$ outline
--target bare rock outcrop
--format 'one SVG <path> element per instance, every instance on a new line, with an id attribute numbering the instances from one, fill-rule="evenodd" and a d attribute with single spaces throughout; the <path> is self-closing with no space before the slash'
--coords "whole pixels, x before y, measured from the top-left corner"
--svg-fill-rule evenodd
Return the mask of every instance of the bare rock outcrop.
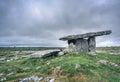
<path id="1" fill-rule="evenodd" d="M 30 55 L 29 58 L 38 58 L 51 56 L 57 55 L 60 51 L 60 49 L 55 49 L 51 50 L 48 50 L 38 51 Z"/>

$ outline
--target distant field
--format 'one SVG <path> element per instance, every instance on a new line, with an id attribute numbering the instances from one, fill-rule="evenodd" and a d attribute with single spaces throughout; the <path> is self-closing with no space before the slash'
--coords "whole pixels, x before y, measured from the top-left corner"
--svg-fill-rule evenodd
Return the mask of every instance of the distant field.
<path id="1" fill-rule="evenodd" d="M 10 51 L 35 51 L 40 50 L 53 49 L 60 49 L 64 47 L 0 47 L 0 51 L 8 50 L 7 51 L 9 50 Z"/>
<path id="2" fill-rule="evenodd" d="M 97 54 L 96 56 L 91 56 L 86 53 L 77 54 L 73 53 L 69 53 L 65 55 L 56 57 L 43 58 L 33 59 L 29 59 L 27 56 L 35 52 L 40 50 L 53 49 L 62 49 L 64 48 L 54 47 L 50 48 L 52 47 L 47 48 L 43 47 L 11 47 L 13 48 L 6 47 L 8 48 L 3 47 L 5 48 L 0 48 L 0 81 L 2 82 L 18 82 L 19 79 L 28 77 L 35 76 L 35 75 L 43 77 L 43 79 L 39 82 L 46 82 L 46 78 L 49 77 L 54 77 L 55 79 L 55 81 L 53 82 L 120 82 L 120 56 L 119 51 L 120 53 L 120 47 L 102 47 L 96 48 Z M 59 70 L 55 72 L 54 72 L 57 66 L 58 67 L 60 66 L 61 68 L 59 72 Z M 99 61 L 101 60 L 106 64 L 101 64 L 97 61 Z M 7 79 L 5 81 L 1 81 L 4 77 L 5 78 Z M 78 65 L 78 68 L 76 68 L 76 65 Z M 118 53 L 117 55 L 115 54 Z M 113 66 L 116 65 L 118 66 Z"/>
<path id="3" fill-rule="evenodd" d="M 35 50 L 40 50 L 53 49 L 62 49 L 66 47 L 0 47 L 0 51 L 4 50 L 17 51 L 23 50 L 21 51 L 32 50 L 30 51 Z M 110 51 L 120 51 L 120 47 L 97 47 L 96 50 L 100 50 L 107 51 L 105 50 Z"/>
<path id="4" fill-rule="evenodd" d="M 96 52 L 104 53 L 115 54 L 116 55 L 120 55 L 120 47 L 97 47 L 96 50 Z"/>

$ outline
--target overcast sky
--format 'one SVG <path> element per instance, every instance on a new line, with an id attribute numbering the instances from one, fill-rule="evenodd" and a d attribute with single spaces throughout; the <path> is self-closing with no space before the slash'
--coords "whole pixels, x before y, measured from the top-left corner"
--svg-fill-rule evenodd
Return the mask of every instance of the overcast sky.
<path id="1" fill-rule="evenodd" d="M 0 0 L 0 46 L 8 46 L 12 45 L 13 47 L 14 45 L 21 46 L 44 46 L 42 47 L 51 46 L 67 46 L 67 42 L 58 40 L 61 37 L 68 35 L 76 34 L 80 34 L 89 32 L 93 32 L 107 30 L 112 30 L 112 34 L 110 35 L 101 36 L 96 38 L 97 44 L 97 46 L 120 46 L 120 0 Z"/>

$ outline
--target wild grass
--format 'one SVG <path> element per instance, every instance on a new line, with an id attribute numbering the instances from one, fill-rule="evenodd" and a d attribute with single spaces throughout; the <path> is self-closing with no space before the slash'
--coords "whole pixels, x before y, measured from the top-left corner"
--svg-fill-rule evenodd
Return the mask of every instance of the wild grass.
<path id="1" fill-rule="evenodd" d="M 44 58 L 32 59 L 26 58 L 15 60 L 9 62 L 5 62 L 2 68 L 0 68 L 0 73 L 4 73 L 7 74 L 11 71 L 15 72 L 15 74 L 6 77 L 8 82 L 11 81 L 11 82 L 15 81 L 17 82 L 19 78 L 28 77 L 34 75 L 40 75 L 44 77 L 43 82 L 44 82 L 46 77 L 48 76 L 52 76 L 56 78 L 55 82 L 61 81 L 62 82 L 119 82 L 120 80 L 120 67 L 116 67 L 109 65 L 102 65 L 96 62 L 100 60 L 105 60 L 111 62 L 113 62 L 119 65 L 120 65 L 120 56 L 118 55 L 114 55 L 99 53 L 98 52 L 96 56 L 91 56 L 86 53 L 77 54 L 73 53 L 70 53 L 63 56 L 53 57 Z M 61 66 L 62 67 L 60 71 L 56 71 L 54 74 L 53 72 L 57 66 Z M 75 66 L 76 64 L 80 64 L 80 68 L 77 68 L 76 70 Z M 27 67 L 31 69 L 25 71 L 25 70 L 22 69 Z M 35 69 L 39 66 L 41 66 L 41 68 L 39 69 Z M 50 62 L 50 65 L 47 65 L 47 62 Z M 9 69 L 11 70 L 8 70 Z"/>

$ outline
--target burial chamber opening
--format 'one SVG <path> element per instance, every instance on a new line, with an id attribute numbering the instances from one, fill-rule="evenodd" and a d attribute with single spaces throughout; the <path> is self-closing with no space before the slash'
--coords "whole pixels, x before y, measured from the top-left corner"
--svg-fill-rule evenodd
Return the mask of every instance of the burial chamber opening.
<path id="1" fill-rule="evenodd" d="M 86 44 L 88 44 L 87 40 L 82 38 L 78 39 L 74 39 L 68 40 L 68 47 L 70 51 L 75 51 L 79 52 L 77 51 L 83 52 L 84 51 L 88 51 L 88 48 L 86 48 Z"/>
<path id="2" fill-rule="evenodd" d="M 70 40 L 68 40 L 68 44 L 74 43 L 73 44 L 75 45 L 76 44 L 76 40 L 74 39 Z"/>
<path id="3" fill-rule="evenodd" d="M 95 52 L 95 48 L 96 44 L 95 43 L 95 37 L 90 37 L 86 38 L 80 38 L 76 39 L 68 40 L 68 46 L 71 51 L 84 52 Z"/>

